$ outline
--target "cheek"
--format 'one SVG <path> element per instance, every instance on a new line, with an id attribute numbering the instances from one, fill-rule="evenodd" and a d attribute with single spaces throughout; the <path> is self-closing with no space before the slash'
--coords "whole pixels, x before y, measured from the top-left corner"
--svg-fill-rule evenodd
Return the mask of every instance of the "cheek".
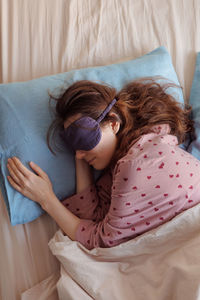
<path id="1" fill-rule="evenodd" d="M 111 159 L 111 158 L 113 155 L 115 151 L 116 147 L 116 139 L 112 137 L 110 137 L 110 139 L 105 142 L 102 146 L 103 147 L 99 148 L 99 152 L 103 158 L 104 157 L 106 159 Z"/>
<path id="2" fill-rule="evenodd" d="M 117 142 L 117 138 L 116 135 L 111 132 L 105 132 L 107 133 L 102 133 L 102 137 L 99 143 L 95 148 L 90 151 L 90 155 L 93 155 L 97 157 L 97 158 L 101 158 L 105 161 L 110 160 L 113 155 L 115 151 Z"/>
<path id="3" fill-rule="evenodd" d="M 117 139 L 115 134 L 112 132 L 110 131 L 105 134 L 102 134 L 102 137 L 100 143 L 102 142 L 102 146 L 103 144 L 105 148 L 112 148 L 115 144 L 116 139 Z"/>

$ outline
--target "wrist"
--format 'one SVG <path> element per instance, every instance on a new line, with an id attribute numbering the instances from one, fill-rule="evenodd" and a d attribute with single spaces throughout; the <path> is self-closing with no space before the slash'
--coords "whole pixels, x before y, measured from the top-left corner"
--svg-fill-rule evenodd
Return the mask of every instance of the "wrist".
<path id="1" fill-rule="evenodd" d="M 45 200 L 41 201 L 40 204 L 43 210 L 45 210 L 47 213 L 51 211 L 52 208 L 56 202 L 59 202 L 59 200 L 54 194 L 52 195 L 51 195 L 45 198 Z"/>
<path id="2" fill-rule="evenodd" d="M 86 161 L 82 159 L 77 159 L 76 157 L 76 193 L 79 193 L 86 189 L 89 186 L 94 182 L 92 170 L 90 166 Z"/>
<path id="3" fill-rule="evenodd" d="M 63 205 L 55 195 L 54 197 L 52 197 L 46 201 L 45 202 L 42 207 L 55 221 L 58 225 L 63 231 L 66 234 L 73 240 L 75 240 L 76 236 L 76 232 L 81 220 Z"/>

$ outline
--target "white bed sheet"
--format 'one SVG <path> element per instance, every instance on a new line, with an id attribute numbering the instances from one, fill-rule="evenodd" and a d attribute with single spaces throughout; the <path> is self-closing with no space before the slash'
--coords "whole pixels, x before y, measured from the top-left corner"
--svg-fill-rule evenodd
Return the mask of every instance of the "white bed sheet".
<path id="1" fill-rule="evenodd" d="M 77 68 L 108 64 L 135 58 L 148 52 L 161 45 L 165 46 L 171 54 L 174 66 L 181 84 L 184 89 L 185 101 L 188 101 L 194 71 L 196 52 L 200 50 L 200 36 L 198 32 L 200 27 L 200 1 L 195 0 L 65 0 L 0 0 L 0 83 L 29 80 L 40 76 L 53 74 Z M 56 224 L 46 215 L 29 224 L 11 227 L 2 196 L 0 196 L 0 281 L 0 300 L 20 300 L 20 294 L 49 276 L 59 268 L 58 263 L 48 249 L 48 242 L 57 230 Z"/>

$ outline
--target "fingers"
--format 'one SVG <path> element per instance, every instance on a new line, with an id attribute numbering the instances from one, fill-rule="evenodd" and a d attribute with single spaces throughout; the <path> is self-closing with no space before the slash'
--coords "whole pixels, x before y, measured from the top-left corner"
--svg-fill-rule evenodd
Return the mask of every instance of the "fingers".
<path id="1" fill-rule="evenodd" d="M 16 190 L 21 192 L 30 180 L 31 180 L 32 176 L 36 176 L 22 164 L 18 158 L 14 157 L 13 158 L 9 158 L 8 161 L 7 166 L 9 173 L 10 176 L 7 177 L 9 182 Z"/>
<path id="2" fill-rule="evenodd" d="M 17 183 L 19 186 L 24 177 L 21 173 L 17 173 L 16 170 L 13 169 L 10 164 L 7 164 L 7 167 L 9 171 L 10 176 L 11 176 L 15 183 Z"/>
<path id="3" fill-rule="evenodd" d="M 16 164 L 16 160 L 12 158 L 13 159 L 8 159 L 7 167 L 12 178 L 15 182 L 15 184 L 16 182 L 19 186 L 21 183 L 24 179 L 24 175 L 20 170 L 18 166 L 18 164 Z"/>
<path id="4" fill-rule="evenodd" d="M 14 157 L 8 159 L 8 163 L 7 166 L 9 173 L 10 176 L 7 177 L 9 181 L 9 182 L 16 190 L 21 191 L 25 188 L 27 189 L 29 185 L 35 181 L 38 176 L 42 178 L 44 180 L 49 182 L 49 179 L 47 174 L 36 164 L 32 162 L 29 163 L 31 167 L 35 173 L 34 173 L 24 166 L 18 158 Z"/>
<path id="5" fill-rule="evenodd" d="M 9 158 L 8 161 L 8 165 L 6 166 L 10 167 L 17 177 L 18 176 L 20 178 L 27 177 L 31 173 L 21 162 L 18 158 L 14 157 L 13 158 Z"/>
<path id="6" fill-rule="evenodd" d="M 22 190 L 20 186 L 13 180 L 11 176 L 7 176 L 7 178 L 12 187 L 14 188 L 19 192 L 23 191 Z"/>
<path id="7" fill-rule="evenodd" d="M 44 178 L 44 179 L 48 177 L 48 175 L 36 164 L 32 162 L 30 162 L 30 165 L 33 170 L 41 177 Z"/>

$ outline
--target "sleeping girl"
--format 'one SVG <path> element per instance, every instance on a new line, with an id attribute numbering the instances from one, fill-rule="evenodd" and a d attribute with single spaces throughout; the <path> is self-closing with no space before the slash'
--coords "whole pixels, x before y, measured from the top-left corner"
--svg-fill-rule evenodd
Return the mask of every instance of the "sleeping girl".
<path id="1" fill-rule="evenodd" d="M 192 124 L 189 118 L 190 109 L 182 106 L 166 91 L 171 87 L 176 88 L 172 83 L 158 83 L 152 78 L 144 78 L 130 83 L 117 93 L 113 87 L 89 81 L 78 81 L 66 89 L 59 98 L 53 98 L 56 102 L 56 117 L 49 129 L 48 136 L 48 144 L 51 150 L 50 141 L 58 130 L 67 147 L 72 148 L 75 154 L 76 170 L 76 194 L 61 202 L 54 193 L 52 185 L 46 173 L 34 162 L 30 162 L 31 171 L 24 166 L 17 157 L 8 158 L 9 181 L 13 188 L 38 204 L 55 220 L 64 233 L 74 240 L 78 241 L 89 249 L 97 247 L 111 247 L 127 241 L 152 229 L 172 219 L 178 214 L 200 202 L 200 162 L 191 155 L 182 149 L 178 145 L 184 142 L 187 133 L 192 131 Z M 93 169 L 102 170 L 101 178 L 95 183 L 93 176 Z"/>

